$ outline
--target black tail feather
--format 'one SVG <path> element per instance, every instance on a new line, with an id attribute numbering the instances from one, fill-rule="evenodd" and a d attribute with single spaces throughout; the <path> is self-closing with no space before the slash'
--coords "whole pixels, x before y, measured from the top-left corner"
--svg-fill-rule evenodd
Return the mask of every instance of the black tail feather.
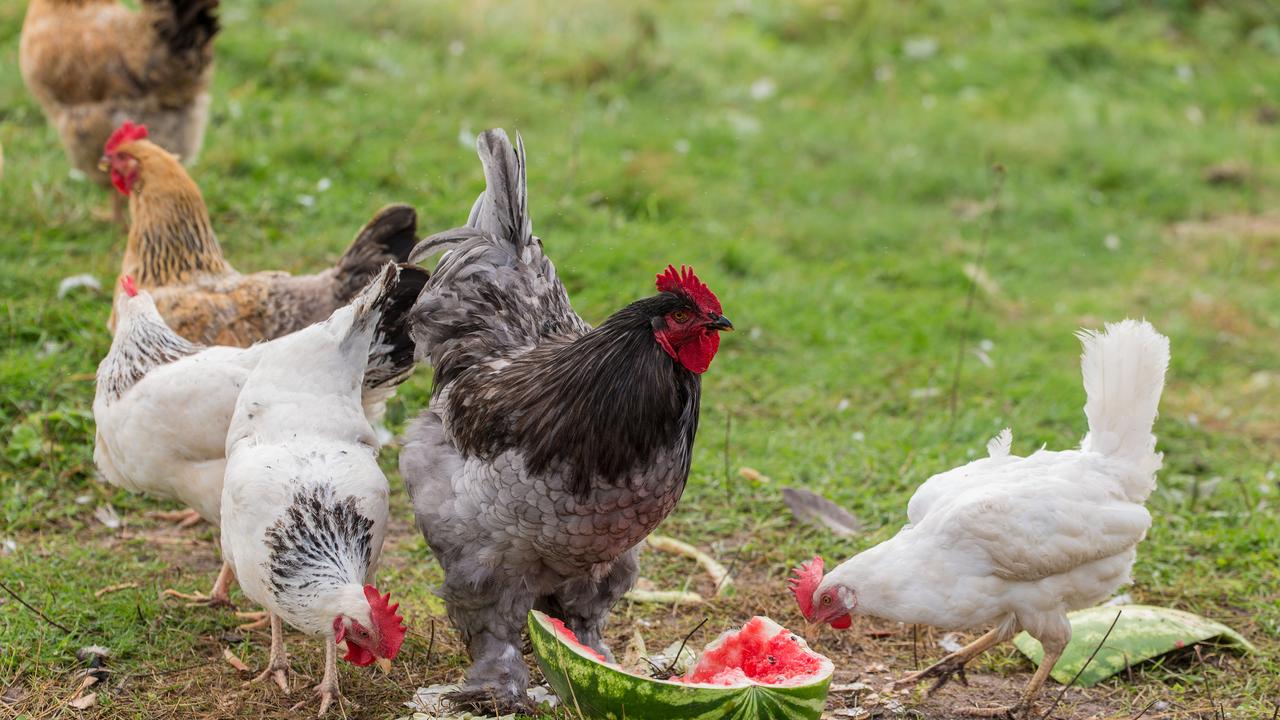
<path id="1" fill-rule="evenodd" d="M 394 286 L 379 300 L 382 310 L 370 349 L 369 360 L 365 371 L 364 385 L 366 389 L 394 387 L 408 377 L 415 365 L 415 345 L 410 335 L 410 314 L 430 275 L 426 270 L 413 265 L 398 264 L 399 274 Z"/>
<path id="2" fill-rule="evenodd" d="M 212 59 L 210 43 L 221 28 L 216 13 L 220 0 L 152 0 L 147 4 L 164 8 L 163 19 L 157 23 L 157 30 L 174 56 L 184 57 L 194 55 L 189 60 L 201 69 Z"/>
<path id="3" fill-rule="evenodd" d="M 402 204 L 393 204 L 380 209 L 361 230 L 351 245 L 337 264 L 338 282 L 337 294 L 340 301 L 347 302 L 361 292 L 388 262 L 404 263 L 417 242 L 417 215 L 413 207 Z"/>

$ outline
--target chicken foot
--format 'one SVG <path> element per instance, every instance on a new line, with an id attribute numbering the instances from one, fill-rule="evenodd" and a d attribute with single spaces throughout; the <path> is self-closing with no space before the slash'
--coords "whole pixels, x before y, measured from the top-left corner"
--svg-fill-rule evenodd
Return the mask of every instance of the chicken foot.
<path id="1" fill-rule="evenodd" d="M 913 685 L 925 679 L 936 679 L 935 683 L 927 691 L 931 694 L 947 684 L 953 676 L 957 676 L 962 684 L 968 685 L 965 673 L 965 665 L 977 656 L 1008 638 L 1008 632 L 999 625 L 964 647 L 946 656 L 926 669 L 911 674 L 893 683 L 893 689 L 899 690 Z"/>
<path id="2" fill-rule="evenodd" d="M 197 593 L 183 593 L 171 588 L 163 590 L 162 597 L 173 597 L 188 601 L 189 606 L 225 607 L 234 609 L 235 605 L 231 601 L 229 595 L 229 589 L 235 578 L 234 570 L 230 564 L 224 561 L 212 589 L 208 595 Z"/>
<path id="3" fill-rule="evenodd" d="M 1062 654 L 1065 648 L 1065 644 L 1060 647 L 1045 647 L 1045 654 L 1039 667 L 1023 692 L 1017 704 L 1010 707 L 976 708 L 963 710 L 962 714 L 971 717 L 995 717 L 1020 718 L 1033 716 L 1034 702 L 1054 666 Z"/>
<path id="4" fill-rule="evenodd" d="M 147 513 L 148 517 L 159 520 L 176 523 L 178 528 L 187 528 L 196 525 L 204 519 L 193 509 L 187 509 L 182 511 L 158 511 Z"/>
<path id="5" fill-rule="evenodd" d="M 526 693 L 529 681 L 529 671 L 521 652 L 523 620 L 534 603 L 534 597 L 521 587 L 511 587 L 489 578 L 477 588 L 465 582 L 458 574 L 449 575 L 447 570 L 443 593 L 451 620 L 459 630 L 473 664 L 468 668 L 463 688 L 444 696 L 456 708 L 482 714 L 528 714 L 534 709 Z"/>
<path id="6" fill-rule="evenodd" d="M 269 613 L 272 638 L 268 665 L 266 669 L 253 679 L 243 684 L 247 686 L 270 679 L 287 695 L 289 691 L 287 676 L 290 670 L 287 654 L 284 647 L 282 621 L 279 617 Z"/>
<path id="7" fill-rule="evenodd" d="M 238 618 L 250 620 L 250 621 L 237 626 L 237 629 L 246 631 L 261 629 L 268 626 L 270 622 L 270 613 L 263 611 L 237 611 L 234 615 Z"/>
<path id="8" fill-rule="evenodd" d="M 339 686 L 337 663 L 337 645 L 333 637 L 328 637 L 325 642 L 325 666 L 323 678 L 315 688 L 311 699 L 301 701 L 292 707 L 290 710 L 297 711 L 313 699 L 319 697 L 320 705 L 317 717 L 323 717 L 332 703 L 337 702 L 340 707 L 342 699 Z"/>

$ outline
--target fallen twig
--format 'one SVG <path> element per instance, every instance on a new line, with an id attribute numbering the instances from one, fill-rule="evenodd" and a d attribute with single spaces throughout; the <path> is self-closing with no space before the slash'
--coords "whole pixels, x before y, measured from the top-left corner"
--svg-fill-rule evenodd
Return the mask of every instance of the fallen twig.
<path id="1" fill-rule="evenodd" d="M 634 589 L 624 594 L 624 599 L 632 602 L 683 605 L 694 605 L 704 603 L 704 598 L 697 592 L 673 590 L 640 590 Z"/>
<path id="2" fill-rule="evenodd" d="M 68 634 L 75 634 L 72 630 L 52 619 L 40 610 L 29 604 L 13 590 L 4 583 L 0 581 L 0 589 L 2 589 L 22 605 L 50 624 L 54 626 Z"/>
<path id="3" fill-rule="evenodd" d="M 250 671 L 250 668 L 228 648 L 224 648 L 223 652 L 223 656 L 227 663 L 237 670 L 242 672 L 246 672 Z"/>
<path id="4" fill-rule="evenodd" d="M 652 535 L 647 538 L 648 545 L 657 551 L 689 557 L 695 560 L 707 573 L 711 578 L 715 587 L 717 596 L 721 595 L 724 591 L 733 581 L 726 568 L 709 555 L 690 544 L 669 537 L 657 535 Z"/>
<path id="5" fill-rule="evenodd" d="M 94 592 L 94 598 L 100 598 L 105 595 L 127 589 L 139 587 L 137 582 L 128 582 L 104 587 Z"/>

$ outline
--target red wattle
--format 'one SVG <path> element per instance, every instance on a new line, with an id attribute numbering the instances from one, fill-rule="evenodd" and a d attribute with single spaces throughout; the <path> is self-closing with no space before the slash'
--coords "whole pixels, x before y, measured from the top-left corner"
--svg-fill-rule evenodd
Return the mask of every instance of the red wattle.
<path id="1" fill-rule="evenodd" d="M 343 659 L 348 661 L 355 665 L 363 667 L 372 664 L 375 658 L 373 654 L 368 650 L 360 646 L 348 641 L 347 646 L 347 652 Z"/>
<path id="2" fill-rule="evenodd" d="M 837 629 L 846 629 L 850 627 L 852 622 L 849 613 L 835 619 L 830 622 L 831 627 Z"/>
<path id="3" fill-rule="evenodd" d="M 707 371 L 718 349 L 720 338 L 717 332 L 705 332 L 704 333 L 680 346 L 677 351 L 677 360 L 687 369 L 696 374 L 701 374 Z"/>
<path id="4" fill-rule="evenodd" d="M 129 189 L 125 179 L 120 173 L 113 169 L 110 173 L 111 184 L 123 195 L 129 195 Z"/>

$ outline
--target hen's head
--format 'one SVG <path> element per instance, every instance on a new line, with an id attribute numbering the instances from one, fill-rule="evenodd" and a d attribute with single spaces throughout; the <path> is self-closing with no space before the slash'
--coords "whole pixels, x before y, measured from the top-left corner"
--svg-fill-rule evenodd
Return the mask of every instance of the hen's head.
<path id="1" fill-rule="evenodd" d="M 363 592 L 368 604 L 368 613 L 352 613 L 358 617 L 341 614 L 333 619 L 335 642 L 347 641 L 348 650 L 343 659 L 359 666 L 368 666 L 377 658 L 394 659 L 397 655 L 407 631 L 403 623 L 404 618 L 397 614 L 399 604 L 389 604 L 390 592 L 383 597 L 373 585 L 364 585 Z"/>
<path id="2" fill-rule="evenodd" d="M 834 629 L 845 629 L 851 625 L 851 613 L 857 606 L 856 593 L 845 585 L 833 582 L 823 583 L 824 561 L 819 555 L 795 568 L 793 576 L 788 582 L 788 587 L 795 596 L 800 609 L 806 620 L 812 623 L 829 623 Z"/>
<path id="3" fill-rule="evenodd" d="M 671 265 L 657 277 L 657 288 L 660 293 L 658 302 L 653 307 L 651 323 L 655 339 L 665 352 L 691 372 L 701 374 L 707 370 L 718 349 L 720 331 L 732 330 L 733 326 L 723 314 L 719 300 L 697 277 L 692 268 L 684 266 L 678 271 Z"/>
<path id="4" fill-rule="evenodd" d="M 100 169 L 109 173 L 112 184 L 121 194 L 129 195 L 138 179 L 140 162 L 134 149 L 133 144 L 148 137 L 148 130 L 144 125 L 126 121 L 112 133 L 105 144 L 104 153 L 99 165 Z"/>

